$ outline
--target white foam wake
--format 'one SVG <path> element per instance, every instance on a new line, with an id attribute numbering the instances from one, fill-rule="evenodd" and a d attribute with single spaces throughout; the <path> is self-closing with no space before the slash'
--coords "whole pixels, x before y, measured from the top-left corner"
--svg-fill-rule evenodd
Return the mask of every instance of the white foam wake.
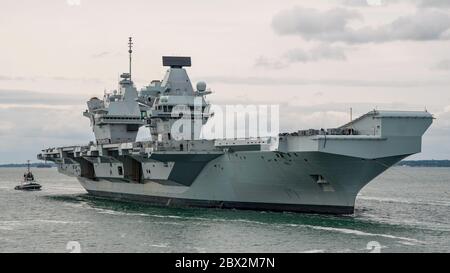
<path id="1" fill-rule="evenodd" d="M 441 206 L 450 207 L 450 202 L 448 201 L 436 200 L 413 200 L 398 198 L 388 198 L 372 196 L 358 196 L 357 199 L 363 200 L 367 200 L 383 202 L 394 203 L 413 204 L 420 205 L 424 205 Z"/>
<path id="2" fill-rule="evenodd" d="M 321 226 L 307 225 L 303 225 L 287 224 L 290 226 L 298 226 L 305 227 L 317 230 L 320 230 L 336 232 L 347 234 L 350 234 L 360 236 L 382 237 L 392 239 L 401 240 L 410 242 L 415 243 L 424 244 L 425 242 L 416 239 L 385 234 L 371 233 L 358 230 L 342 228 L 327 227 Z"/>

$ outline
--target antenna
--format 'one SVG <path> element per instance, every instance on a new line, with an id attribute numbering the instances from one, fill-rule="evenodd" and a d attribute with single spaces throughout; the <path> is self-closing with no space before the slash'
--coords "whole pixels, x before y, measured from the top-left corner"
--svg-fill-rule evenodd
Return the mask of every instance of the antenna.
<path id="1" fill-rule="evenodd" d="M 130 82 L 131 80 L 132 64 L 132 45 L 133 47 L 132 37 L 129 37 L 129 43 L 128 41 L 129 51 L 128 49 L 129 57 L 129 68 Z"/>
<path id="2" fill-rule="evenodd" d="M 353 122 L 353 110 L 351 106 L 350 109 L 350 122 Z"/>

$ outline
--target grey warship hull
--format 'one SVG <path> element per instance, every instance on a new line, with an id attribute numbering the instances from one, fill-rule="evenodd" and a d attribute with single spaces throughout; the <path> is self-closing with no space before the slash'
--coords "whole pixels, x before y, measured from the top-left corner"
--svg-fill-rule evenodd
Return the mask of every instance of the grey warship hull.
<path id="1" fill-rule="evenodd" d="M 77 178 L 88 193 L 96 196 L 171 206 L 189 206 L 343 214 L 353 213 L 356 196 L 364 186 L 384 171 L 404 158 L 421 151 L 422 136 L 432 123 L 434 117 L 428 112 L 379 111 L 374 110 L 342 126 L 326 130 L 304 130 L 267 137 L 239 139 L 201 139 L 195 130 L 183 131 L 191 125 L 201 126 L 207 122 L 209 117 L 209 105 L 203 98 L 210 93 L 201 81 L 194 90 L 183 66 L 190 66 L 190 57 L 163 57 L 164 66 L 170 66 L 163 81 L 153 81 L 150 85 L 138 92 L 131 81 L 131 73 L 123 73 L 119 91 L 105 94 L 104 99 L 93 98 L 87 102 L 88 108 L 83 114 L 90 119 L 96 141 L 84 146 L 59 147 L 46 149 L 38 155 L 38 159 L 56 162 L 59 172 Z M 151 141 L 136 141 L 137 130 L 143 125 L 150 129 Z M 187 138 L 175 138 L 173 129 L 180 121 L 184 122 L 181 130 Z M 181 105 L 184 112 L 182 116 L 173 113 Z"/>
<path id="2" fill-rule="evenodd" d="M 338 214 L 353 214 L 355 198 L 360 189 L 389 166 L 401 160 L 405 156 L 399 156 L 370 160 L 350 157 L 316 153 L 293 153 L 285 154 L 286 158 L 275 162 L 276 154 L 252 152 L 248 152 L 216 159 L 210 162 L 194 182 L 189 187 L 176 183 L 153 182 L 148 181 L 143 184 L 112 181 L 105 179 L 92 180 L 81 177 L 77 178 L 90 195 L 119 200 L 132 201 L 174 207 L 234 208 L 239 209 L 304 212 Z M 325 176 L 333 178 L 333 184 L 319 185 L 310 174 L 321 173 Z M 238 164 L 239 168 L 234 167 Z"/>

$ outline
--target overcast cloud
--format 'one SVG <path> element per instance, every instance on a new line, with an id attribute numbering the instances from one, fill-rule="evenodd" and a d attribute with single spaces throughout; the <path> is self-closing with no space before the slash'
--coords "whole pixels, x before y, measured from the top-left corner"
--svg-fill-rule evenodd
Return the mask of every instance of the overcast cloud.
<path id="1" fill-rule="evenodd" d="M 94 138 L 88 120 L 82 116 L 86 101 L 93 96 L 101 97 L 104 91 L 116 89 L 119 74 L 128 70 L 127 45 L 129 35 L 134 37 L 133 78 L 138 89 L 153 80 L 162 78 L 166 69 L 161 64 L 161 55 L 177 55 L 192 56 L 192 67 L 187 69 L 194 83 L 204 79 L 214 93 L 207 99 L 214 104 L 280 104 L 280 129 L 285 132 L 306 128 L 325 128 L 338 126 L 348 121 L 350 106 L 357 116 L 375 108 L 393 110 L 429 110 L 437 118 L 424 139 L 423 152 L 411 158 L 450 159 L 450 76 L 450 1 L 428 0 L 382 0 L 379 7 L 376 1 L 343 0 L 339 1 L 318 0 L 252 1 L 193 1 L 171 0 L 149 2 L 145 0 L 119 1 L 97 0 L 81 1 L 79 6 L 68 5 L 66 0 L 21 1 L 3 0 L 0 12 L 0 34 L 8 40 L 0 45 L 0 162 L 23 162 L 36 156 L 41 149 L 51 146 L 87 143 Z M 120 22 L 100 19 L 102 14 L 108 14 L 108 18 L 120 18 Z M 148 128 L 142 128 L 140 136 L 148 136 Z"/>
<path id="2" fill-rule="evenodd" d="M 308 50 L 305 50 L 301 48 L 292 49 L 286 52 L 285 56 L 289 62 L 307 62 L 323 60 L 337 60 L 339 61 L 346 60 L 345 48 L 340 46 L 331 46 L 327 44 L 321 44 Z"/>
<path id="3" fill-rule="evenodd" d="M 450 8 L 450 1 L 446 0 L 342 0 L 341 3 L 348 6 L 361 7 L 387 6 L 388 5 L 402 3 L 407 3 L 416 5 L 419 8 Z"/>
<path id="4" fill-rule="evenodd" d="M 348 25 L 355 20 L 362 20 L 363 16 L 357 11 L 341 8 L 336 8 L 325 11 L 321 11 L 313 9 L 300 7 L 295 7 L 290 9 L 279 12 L 273 19 L 272 26 L 276 32 L 281 35 L 297 35 L 307 40 L 314 40 L 332 42 L 361 43 L 378 43 L 403 40 L 418 41 L 446 40 L 450 39 L 450 15 L 441 11 L 433 10 L 419 10 L 414 14 L 402 16 L 390 23 L 375 27 L 371 26 L 353 27 Z"/>
<path id="5" fill-rule="evenodd" d="M 436 64 L 434 68 L 439 70 L 450 71 L 450 60 L 448 59 L 444 60 L 443 60 Z"/>
<path id="6" fill-rule="evenodd" d="M 426 7 L 431 8 L 429 7 L 436 8 L 450 8 L 450 1 L 446 0 L 417 0 L 419 7 Z"/>

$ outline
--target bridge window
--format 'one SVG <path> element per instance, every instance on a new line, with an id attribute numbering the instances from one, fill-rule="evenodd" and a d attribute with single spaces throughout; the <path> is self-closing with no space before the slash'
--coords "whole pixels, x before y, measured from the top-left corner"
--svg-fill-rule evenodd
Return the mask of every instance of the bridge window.
<path id="1" fill-rule="evenodd" d="M 118 173 L 119 175 L 123 175 L 123 169 L 120 165 L 118 168 Z"/>

